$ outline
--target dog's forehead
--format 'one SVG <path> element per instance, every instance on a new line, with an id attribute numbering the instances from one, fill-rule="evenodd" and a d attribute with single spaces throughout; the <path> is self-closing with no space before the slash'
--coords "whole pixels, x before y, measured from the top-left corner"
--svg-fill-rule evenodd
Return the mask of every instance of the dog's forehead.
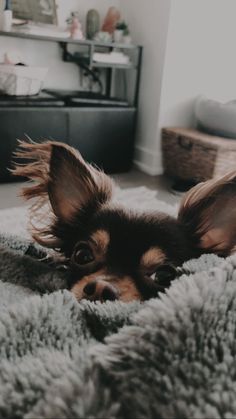
<path id="1" fill-rule="evenodd" d="M 123 209 L 109 208 L 99 212 L 95 215 L 92 223 L 91 224 L 91 234 L 95 240 L 105 247 L 110 247 L 115 246 L 115 247 L 125 251 L 129 248 L 129 250 L 133 249 L 137 249 L 137 251 L 142 252 L 154 246 L 162 246 L 166 241 L 167 237 L 170 233 L 168 223 L 169 217 L 156 213 L 155 215 L 141 214 L 136 212 L 126 211 Z"/>
<path id="2" fill-rule="evenodd" d="M 103 229 L 104 228 L 100 228 L 92 232 L 90 238 L 99 248 L 105 252 L 106 252 L 110 242 L 110 236 L 109 232 Z"/>
<path id="3" fill-rule="evenodd" d="M 74 241 L 70 240 L 71 246 L 68 252 L 73 251 L 74 246 L 77 242 L 91 238 L 99 249 L 99 253 L 104 255 L 108 263 L 127 266 L 137 266 L 140 262 L 142 257 L 147 251 L 151 251 L 143 257 L 142 261 L 144 265 L 151 265 L 154 259 L 163 260 L 168 260 L 175 264 L 180 264 L 185 260 L 185 256 L 191 245 L 188 240 L 178 220 L 166 214 L 157 212 L 141 213 L 130 211 L 120 207 L 113 207 L 109 206 L 85 213 L 79 215 L 76 227 L 72 232 L 70 228 L 69 235 L 70 239 L 74 237 Z"/>

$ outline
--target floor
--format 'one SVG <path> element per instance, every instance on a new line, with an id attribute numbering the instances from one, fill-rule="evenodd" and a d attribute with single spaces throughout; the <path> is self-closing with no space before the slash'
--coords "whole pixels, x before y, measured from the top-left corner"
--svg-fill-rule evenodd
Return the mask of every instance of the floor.
<path id="1" fill-rule="evenodd" d="M 168 203 L 173 204 L 180 200 L 180 196 L 174 194 L 171 190 L 171 183 L 168 179 L 163 176 L 150 176 L 146 174 L 135 169 L 134 169 L 129 172 L 115 175 L 113 177 L 116 183 L 122 188 L 128 188 L 132 187 L 145 186 L 150 189 L 158 191 L 158 197 L 159 199 Z M 24 203 L 19 196 L 20 190 L 23 184 L 18 182 L 19 183 L 6 183 L 0 184 L 0 209 L 14 207 L 23 205 Z"/>

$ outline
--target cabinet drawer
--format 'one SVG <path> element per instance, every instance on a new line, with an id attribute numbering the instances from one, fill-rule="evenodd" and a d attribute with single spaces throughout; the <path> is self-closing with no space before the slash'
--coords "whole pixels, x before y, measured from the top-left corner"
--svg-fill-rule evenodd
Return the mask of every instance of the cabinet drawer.
<path id="1" fill-rule="evenodd" d="M 134 138 L 135 112 L 134 108 L 117 109 L 111 108 L 82 108 L 78 109 L 72 109 L 69 113 L 69 140 L 70 144 L 79 150 L 85 159 L 101 167 L 107 172 L 114 172 L 125 171 L 129 169 L 132 163 Z"/>
<path id="2" fill-rule="evenodd" d="M 55 139 L 59 141 L 67 141 L 67 115 L 65 111 L 51 108 L 44 109 L 40 108 L 28 109 L 30 108 L 13 108 L 9 109 L 0 109 L 0 180 L 11 180 L 11 176 L 7 168 L 11 166 L 12 154 L 15 150 L 17 146 L 17 139 L 24 139 L 27 135 L 34 140 L 39 141 L 46 139 Z"/>

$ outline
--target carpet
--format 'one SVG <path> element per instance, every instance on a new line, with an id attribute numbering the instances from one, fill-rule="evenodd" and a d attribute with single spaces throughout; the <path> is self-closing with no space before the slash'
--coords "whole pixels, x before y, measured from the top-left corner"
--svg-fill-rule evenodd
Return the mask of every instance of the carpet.
<path id="1" fill-rule="evenodd" d="M 184 264 L 185 274 L 174 282 L 166 294 L 143 303 L 108 302 L 104 304 L 85 301 L 78 303 L 70 292 L 64 289 L 67 279 L 65 274 L 53 270 L 51 266 L 39 260 L 44 256 L 44 250 L 27 239 L 25 231 L 26 213 L 24 208 L 0 212 L 0 391 L 0 418 L 105 418 L 236 418 L 235 390 L 236 386 L 236 256 L 224 259 L 212 255 L 205 255 Z M 115 199 L 135 202 L 130 196 L 135 194 L 142 210 L 146 200 L 150 209 L 168 210 L 174 214 L 176 208 L 160 204 L 152 192 L 148 190 L 145 199 L 143 194 L 118 191 Z M 22 232 L 20 239 L 7 233 Z"/>

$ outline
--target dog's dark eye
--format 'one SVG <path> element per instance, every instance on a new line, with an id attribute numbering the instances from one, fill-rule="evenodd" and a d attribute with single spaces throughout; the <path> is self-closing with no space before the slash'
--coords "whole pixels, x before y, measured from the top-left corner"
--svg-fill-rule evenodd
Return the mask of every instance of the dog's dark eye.
<path id="1" fill-rule="evenodd" d="M 91 263 L 93 260 L 94 262 L 94 257 L 93 253 L 91 249 L 88 245 L 84 244 L 82 245 L 80 245 L 76 250 L 73 256 L 74 261 L 79 265 L 85 265 Z"/>
<path id="2" fill-rule="evenodd" d="M 175 268 L 171 265 L 163 265 L 157 268 L 157 269 L 150 277 L 156 284 L 157 285 L 165 287 L 168 287 L 170 284 L 172 280 L 174 280 L 177 275 L 177 272 Z"/>

